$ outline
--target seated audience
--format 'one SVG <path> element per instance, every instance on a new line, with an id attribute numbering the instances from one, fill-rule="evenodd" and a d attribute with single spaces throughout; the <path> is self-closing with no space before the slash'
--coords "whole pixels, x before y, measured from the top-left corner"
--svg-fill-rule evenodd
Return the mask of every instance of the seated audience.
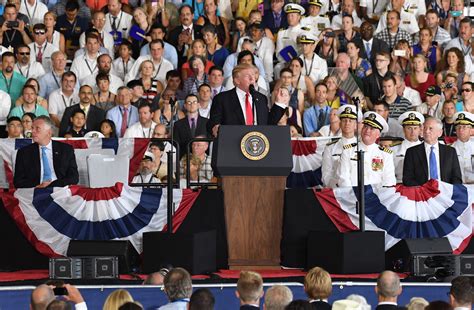
<path id="1" fill-rule="evenodd" d="M 398 298 L 402 292 L 402 288 L 400 284 L 400 280 L 398 275 L 391 271 L 385 271 L 380 273 L 377 280 L 377 285 L 375 289 L 377 296 L 378 300 L 378 304 L 375 310 L 394 310 L 399 309 L 397 302 Z"/>
<path id="2" fill-rule="evenodd" d="M 196 290 L 195 290 L 191 296 L 189 304 L 189 310 L 212 310 L 214 309 L 215 299 L 212 293 L 209 289 L 205 288 L 200 288 Z"/>
<path id="3" fill-rule="evenodd" d="M 140 163 L 139 170 L 132 180 L 131 184 L 149 184 L 160 183 L 160 180 L 156 178 L 153 172 L 154 162 L 155 158 L 154 154 L 148 151 L 146 151 Z"/>
<path id="4" fill-rule="evenodd" d="M 259 309 L 260 299 L 264 296 L 263 285 L 263 281 L 261 275 L 256 272 L 250 271 L 241 271 L 239 278 L 237 282 L 237 288 L 236 295 L 240 302 L 240 309 L 246 309 L 250 310 L 253 309 Z"/>
<path id="5" fill-rule="evenodd" d="M 164 281 L 164 290 L 167 297 L 169 301 L 169 303 L 159 308 L 159 310 L 177 309 L 181 309 L 185 310 L 189 303 L 190 298 L 192 294 L 192 283 L 190 274 L 183 268 L 178 267 L 170 270 L 166 275 Z"/>
<path id="6" fill-rule="evenodd" d="M 293 299 L 293 295 L 291 291 L 287 286 L 281 285 L 274 285 L 268 289 L 265 294 L 264 306 L 266 310 L 281 310 L 285 308 Z"/>
<path id="7" fill-rule="evenodd" d="M 331 278 L 328 272 L 323 269 L 319 267 L 314 267 L 309 271 L 305 277 L 304 284 L 304 290 L 307 295 L 312 306 L 312 309 L 325 310 L 331 309 L 331 305 L 328 303 L 328 299 L 332 292 L 332 283 Z"/>
<path id="8" fill-rule="evenodd" d="M 13 116 L 8 118 L 7 123 L 7 138 L 14 139 L 19 138 L 23 138 L 23 130 L 22 123 L 20 118 L 16 116 Z"/>
<path id="9" fill-rule="evenodd" d="M 103 310 L 115 310 L 127 302 L 134 302 L 133 298 L 127 290 L 123 289 L 117 289 L 108 295 L 103 306 Z"/>

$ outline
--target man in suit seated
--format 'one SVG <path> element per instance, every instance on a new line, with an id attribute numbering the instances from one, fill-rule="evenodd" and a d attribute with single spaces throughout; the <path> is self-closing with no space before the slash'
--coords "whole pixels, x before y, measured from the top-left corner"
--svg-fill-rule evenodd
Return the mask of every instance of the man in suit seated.
<path id="1" fill-rule="evenodd" d="M 332 306 L 328 303 L 328 299 L 332 292 L 332 281 L 329 273 L 325 270 L 319 267 L 314 267 L 309 271 L 305 277 L 304 284 L 304 289 L 308 297 L 311 304 L 312 309 L 323 310 L 330 310 Z"/>
<path id="2" fill-rule="evenodd" d="M 269 112 L 268 109 L 267 98 L 262 94 L 256 91 L 252 91 L 251 86 L 256 84 L 256 67 L 249 64 L 240 64 L 235 67 L 232 72 L 232 76 L 235 87 L 231 90 L 220 93 L 214 97 L 210 114 L 210 118 L 207 124 L 207 129 L 209 133 L 216 137 L 220 125 L 276 125 L 282 116 L 289 101 L 289 93 L 287 89 L 281 88 L 278 90 L 275 102 Z"/>
<path id="3" fill-rule="evenodd" d="M 378 304 L 375 310 L 390 310 L 405 309 L 407 308 L 397 306 L 397 297 L 402 293 L 402 288 L 400 284 L 400 280 L 397 274 L 391 271 L 383 271 L 379 276 L 377 280 L 377 285 L 375 289 L 378 299 Z"/>
<path id="4" fill-rule="evenodd" d="M 431 179 L 440 179 L 441 181 L 453 184 L 458 184 L 462 183 L 462 176 L 456 150 L 449 146 L 439 143 L 438 139 L 442 134 L 443 124 L 439 119 L 433 118 L 428 118 L 425 122 L 423 130 L 424 143 L 418 145 L 407 149 L 404 161 L 403 172 L 403 184 L 406 186 L 413 186 L 422 185 Z"/>
<path id="5" fill-rule="evenodd" d="M 263 285 L 263 281 L 261 275 L 256 272 L 250 271 L 242 271 L 238 280 L 237 284 L 237 288 L 236 295 L 240 301 L 240 310 L 246 310 L 259 309 L 260 299 L 264 296 Z"/>
<path id="6" fill-rule="evenodd" d="M 36 187 L 40 188 L 51 187 L 60 187 L 68 185 L 77 184 L 79 176 L 73 148 L 69 145 L 56 141 L 51 141 L 53 124 L 49 118 L 45 116 L 39 116 L 34 120 L 32 128 L 32 138 L 34 143 L 18 150 L 15 167 L 14 180 L 14 184 L 16 188 L 25 188 Z"/>
<path id="7" fill-rule="evenodd" d="M 186 117 L 176 122 L 174 128 L 174 137 L 179 146 L 180 153 L 179 156 L 183 157 L 187 152 L 188 143 L 194 138 L 198 136 L 207 136 L 206 123 L 207 125 L 207 119 L 199 115 L 198 111 L 199 105 L 198 97 L 194 94 L 190 94 L 185 97 Z"/>

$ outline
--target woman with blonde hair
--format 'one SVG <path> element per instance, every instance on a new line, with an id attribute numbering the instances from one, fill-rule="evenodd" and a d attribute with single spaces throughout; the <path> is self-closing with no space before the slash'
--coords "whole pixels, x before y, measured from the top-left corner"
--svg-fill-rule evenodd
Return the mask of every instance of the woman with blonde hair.
<path id="1" fill-rule="evenodd" d="M 153 74 L 155 67 L 151 60 L 145 60 L 140 64 L 139 71 L 139 76 L 140 76 L 139 80 L 142 83 L 144 91 L 143 98 L 151 104 L 156 96 L 162 93 L 163 89 L 163 84 L 154 77 Z"/>
<path id="2" fill-rule="evenodd" d="M 119 307 L 128 302 L 134 302 L 133 298 L 130 293 L 126 290 L 122 289 L 118 289 L 109 294 L 104 304 L 103 309 L 104 310 L 117 310 Z"/>
<path id="3" fill-rule="evenodd" d="M 132 49 L 132 56 L 136 60 L 140 55 L 141 48 L 150 42 L 151 42 L 151 38 L 148 33 L 149 33 L 152 24 L 149 21 L 149 17 L 148 13 L 145 8 L 141 7 L 136 7 L 133 12 L 133 24 L 139 27 L 144 33 L 143 38 L 140 40 L 134 39 L 136 38 L 131 37 Z"/>
<path id="4" fill-rule="evenodd" d="M 55 29 L 55 27 L 57 20 L 57 16 L 54 12 L 48 11 L 44 16 L 44 21 L 43 21 L 46 27 L 46 41 L 50 44 L 56 47 L 61 51 L 66 54 L 66 43 L 64 35 Z"/>
<path id="5" fill-rule="evenodd" d="M 411 64 L 412 69 L 411 74 L 405 77 L 405 82 L 407 86 L 412 88 L 418 91 L 423 102 L 427 101 L 425 91 L 431 86 L 435 85 L 435 79 L 433 74 L 427 72 L 428 66 L 428 61 L 426 57 L 422 54 L 418 54 L 413 57 L 411 61 L 412 65 Z"/>
<path id="6" fill-rule="evenodd" d="M 319 309 L 325 306 L 330 308 L 331 307 L 327 300 L 332 293 L 332 281 L 330 275 L 327 271 L 322 268 L 318 267 L 314 267 L 309 271 L 305 277 L 304 282 L 304 290 L 310 301 L 312 303 Z"/>

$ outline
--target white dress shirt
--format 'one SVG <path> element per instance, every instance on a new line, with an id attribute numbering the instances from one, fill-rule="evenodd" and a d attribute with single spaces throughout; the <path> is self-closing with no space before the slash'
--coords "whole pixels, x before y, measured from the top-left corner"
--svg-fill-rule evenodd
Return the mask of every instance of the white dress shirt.
<path id="1" fill-rule="evenodd" d="M 325 78 L 328 74 L 328 69 L 326 60 L 321 58 L 321 57 L 314 53 L 311 59 L 306 59 L 303 54 L 299 57 L 303 62 L 303 66 L 301 70 L 304 75 L 309 76 L 314 84 L 315 85 L 320 81 Z"/>
<path id="2" fill-rule="evenodd" d="M 125 77 L 130 70 L 133 66 L 135 62 L 134 58 L 130 58 L 126 64 L 121 57 L 117 57 L 113 62 L 112 66 L 114 71 L 119 78 L 123 81 L 125 80 Z"/>
<path id="3" fill-rule="evenodd" d="M 6 121 L 8 117 L 9 111 L 10 113 L 11 103 L 11 98 L 9 94 L 2 90 L 0 90 L 0 125 L 6 125 Z"/>
<path id="4" fill-rule="evenodd" d="M 35 2 L 32 6 L 26 0 L 22 0 L 20 4 L 20 8 L 19 12 L 27 16 L 30 22 L 31 27 L 32 26 L 38 23 L 43 23 L 44 19 L 44 15 L 48 12 L 48 10 L 47 6 L 43 3 L 41 1 L 37 0 Z"/>
<path id="5" fill-rule="evenodd" d="M 109 78 L 110 84 L 109 89 L 113 94 L 117 94 L 117 92 L 118 88 L 124 85 L 123 80 L 118 77 L 114 75 L 109 73 Z M 92 75 L 90 75 L 84 79 L 80 85 L 88 85 L 92 87 L 93 88 L 93 92 L 98 92 L 98 87 L 96 81 L 96 79 L 98 72 L 97 72 Z"/>
<path id="6" fill-rule="evenodd" d="M 51 140 L 47 146 L 46 144 L 46 154 L 49 165 L 51 169 L 51 180 L 49 181 L 55 181 L 57 178 L 56 173 L 55 175 L 53 160 L 52 151 L 53 153 L 52 146 L 52 142 Z M 43 173 L 44 173 L 43 169 L 43 165 L 42 150 L 40 145 L 39 147 L 40 160 L 41 170 L 41 179 L 40 183 L 42 183 L 44 181 L 44 177 Z"/>
<path id="7" fill-rule="evenodd" d="M 102 39 L 103 47 L 106 48 L 109 52 L 109 56 L 110 54 L 113 59 L 114 51 L 114 40 L 111 34 L 103 29 L 100 33 L 100 35 Z M 86 47 L 85 46 L 85 32 L 83 32 L 80 37 L 79 40 L 79 46 L 82 48 Z"/>
<path id="8" fill-rule="evenodd" d="M 156 123 L 152 121 L 150 127 L 148 128 L 144 128 L 142 124 L 138 122 L 132 125 L 125 131 L 124 138 L 152 138 L 152 137 Z"/>
<path id="9" fill-rule="evenodd" d="M 470 183 L 470 184 L 474 183 L 473 159 L 474 151 L 474 143 L 471 139 L 466 142 L 463 142 L 459 139 L 451 145 L 456 149 L 456 153 L 457 153 L 460 166 L 462 175 L 463 183 Z"/>
<path id="10" fill-rule="evenodd" d="M 72 63 L 70 70 L 75 73 L 78 80 L 81 86 L 84 80 L 89 76 L 98 73 L 97 63 L 97 59 L 100 53 L 96 53 L 95 57 L 90 57 L 87 52 L 86 53 L 75 58 Z"/>
<path id="11" fill-rule="evenodd" d="M 437 143 L 432 146 L 434 146 L 434 150 L 433 150 L 435 154 L 438 174 L 438 178 L 440 181 L 441 177 L 440 163 L 439 150 L 439 143 Z M 428 167 L 428 171 L 429 179 L 431 179 L 430 170 L 430 161 L 431 145 L 425 142 L 424 144 Z"/>
<path id="12" fill-rule="evenodd" d="M 63 116 L 64 112 L 66 108 L 75 104 L 79 102 L 78 92 L 75 90 L 72 95 L 68 97 L 64 94 L 60 88 L 52 92 L 49 97 L 48 103 L 48 110 L 49 114 L 53 114 L 58 116 L 59 120 L 61 120 Z"/>
<path id="13" fill-rule="evenodd" d="M 150 60 L 154 62 L 154 70 L 152 78 L 158 80 L 164 85 L 166 85 L 166 73 L 171 70 L 173 70 L 173 66 L 171 62 L 162 57 L 160 63 L 155 63 L 151 55 L 139 56 L 128 73 L 125 77 L 125 84 L 132 80 L 139 79 L 139 69 L 141 64 L 146 60 Z"/>
<path id="14" fill-rule="evenodd" d="M 27 79 L 32 78 L 38 79 L 42 77 L 45 73 L 45 71 L 42 64 L 39 63 L 33 60 L 27 65 L 23 66 L 19 64 L 21 63 L 16 63 L 14 67 L 14 70 L 22 75 Z"/>
<path id="15" fill-rule="evenodd" d="M 129 14 L 122 11 L 121 10 L 117 16 L 116 23 L 117 31 L 121 32 L 124 39 L 128 38 L 129 34 L 129 30 L 132 24 L 133 17 Z M 104 27 L 104 30 L 109 33 L 112 31 L 113 16 L 109 13 L 108 12 L 105 16 L 106 19 Z"/>
<path id="16" fill-rule="evenodd" d="M 51 55 L 55 52 L 59 50 L 57 47 L 49 43 L 45 42 L 41 47 L 42 55 L 42 61 L 41 63 L 43 68 L 46 73 L 51 71 L 52 69 L 52 64 Z M 30 63 L 36 62 L 36 59 L 38 54 L 40 50 L 39 45 L 35 42 L 33 42 L 27 45 L 30 47 L 31 54 L 30 59 Z"/>

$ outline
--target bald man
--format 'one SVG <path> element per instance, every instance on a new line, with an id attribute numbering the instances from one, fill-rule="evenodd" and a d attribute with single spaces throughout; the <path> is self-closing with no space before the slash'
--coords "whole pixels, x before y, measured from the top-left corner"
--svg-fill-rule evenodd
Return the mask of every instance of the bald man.
<path id="1" fill-rule="evenodd" d="M 43 284 L 38 286 L 32 291 L 30 305 L 32 310 L 45 310 L 49 303 L 55 299 L 55 296 L 52 288 L 45 284 Z"/>
<path id="2" fill-rule="evenodd" d="M 378 298 L 378 304 L 375 310 L 389 310 L 406 309 L 403 307 L 399 307 L 397 304 L 397 297 L 401 294 L 402 290 L 400 283 L 400 280 L 397 274 L 391 271 L 383 271 L 379 276 L 377 280 L 377 286 L 374 288 Z"/>

